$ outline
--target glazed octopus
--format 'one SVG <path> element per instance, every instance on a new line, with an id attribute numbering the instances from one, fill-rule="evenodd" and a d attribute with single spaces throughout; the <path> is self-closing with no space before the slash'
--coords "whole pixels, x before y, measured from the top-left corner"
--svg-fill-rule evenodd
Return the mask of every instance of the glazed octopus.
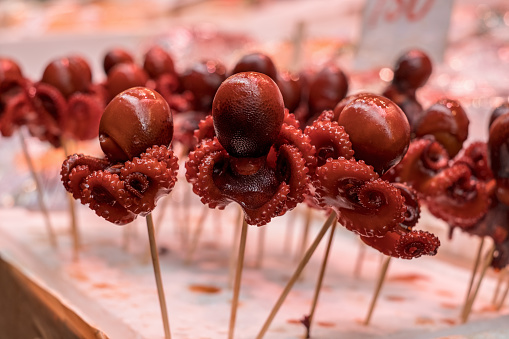
<path id="1" fill-rule="evenodd" d="M 463 144 L 467 137 L 469 122 L 465 112 L 457 101 L 448 99 L 442 99 L 433 105 L 421 115 L 415 126 L 416 139 L 412 141 L 408 152 L 404 159 L 385 176 L 388 180 L 407 183 L 417 191 L 422 202 L 427 205 L 430 212 L 435 216 L 447 222 L 452 229 L 456 227 L 466 230 L 476 224 L 486 213 L 490 204 L 489 193 L 489 183 L 492 177 L 487 164 L 487 151 L 485 143 L 474 143 L 463 150 Z"/>
<path id="2" fill-rule="evenodd" d="M 212 208 L 224 209 L 231 202 L 237 202 L 244 211 L 247 224 L 262 226 L 267 224 L 272 218 L 283 214 L 303 201 L 305 193 L 309 191 L 308 167 L 313 165 L 314 157 L 314 149 L 302 132 L 286 121 L 296 121 L 285 112 L 282 95 L 274 81 L 266 75 L 255 72 L 242 72 L 231 76 L 222 83 L 214 98 L 211 116 L 201 123 L 196 135 L 200 143 L 194 151 L 189 154 L 189 159 L 186 163 L 186 178 L 193 186 L 193 191 L 200 196 L 202 202 Z"/>
<path id="3" fill-rule="evenodd" d="M 133 221 L 138 215 L 145 216 L 155 208 L 158 199 L 171 191 L 177 179 L 178 161 L 169 147 L 173 136 L 173 122 L 171 110 L 162 96 L 156 92 L 146 88 L 135 87 L 119 94 L 107 105 L 101 119 L 99 129 L 99 140 L 101 148 L 106 155 L 103 159 L 80 154 L 75 154 L 68 157 L 62 165 L 61 178 L 66 190 L 83 204 L 88 205 L 98 215 L 115 224 L 122 225 Z"/>
<path id="4" fill-rule="evenodd" d="M 34 84 L 34 88 L 31 92 L 31 105 L 38 118 L 28 125 L 31 134 L 44 141 L 49 141 L 53 146 L 58 147 L 62 136 L 79 140 L 88 140 L 96 137 L 100 118 L 105 105 L 106 95 L 101 86 L 93 85 L 91 71 L 87 62 L 79 56 L 71 56 L 52 61 L 46 68 L 41 80 Z"/>
<path id="5" fill-rule="evenodd" d="M 34 119 L 33 111 L 31 106 L 30 97 L 30 90 L 32 83 L 24 77 L 20 68 L 16 62 L 10 59 L 4 58 L 0 58 L 0 133 L 5 137 L 11 136 L 19 127 L 28 123 Z"/>
<path id="6" fill-rule="evenodd" d="M 401 160 L 407 150 L 410 139 L 410 128 L 404 113 L 389 99 L 371 94 L 363 93 L 346 99 L 335 112 L 326 110 L 312 125 L 307 127 L 304 132 L 310 139 L 312 144 L 316 149 L 316 166 L 311 172 L 314 189 L 313 201 L 316 205 L 325 209 L 331 208 L 337 213 L 339 222 L 348 229 L 360 235 L 364 242 L 387 255 L 408 259 L 435 254 L 440 243 L 434 235 L 424 232 L 411 230 L 419 216 L 419 204 L 415 192 L 405 185 L 393 184 L 380 177 Z"/>
<path id="7" fill-rule="evenodd" d="M 382 94 L 397 104 L 401 108 L 408 118 L 412 130 L 416 122 L 419 118 L 423 110 L 422 106 L 417 100 L 416 93 L 419 88 L 425 85 L 432 72 L 432 63 L 428 56 L 421 50 L 413 49 L 408 51 L 398 58 L 394 70 L 394 76 L 391 84 L 385 90 Z"/>

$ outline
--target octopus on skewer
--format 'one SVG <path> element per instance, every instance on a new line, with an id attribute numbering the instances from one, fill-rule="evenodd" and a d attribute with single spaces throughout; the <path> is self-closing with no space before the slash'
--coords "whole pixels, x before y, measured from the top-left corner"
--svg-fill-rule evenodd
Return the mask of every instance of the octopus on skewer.
<path id="1" fill-rule="evenodd" d="M 61 137 L 72 138 L 78 140 L 88 140 L 96 137 L 100 118 L 106 102 L 106 93 L 101 86 L 93 84 L 91 71 L 87 62 L 79 56 L 69 56 L 52 61 L 46 68 L 41 80 L 35 84 L 30 92 L 31 106 L 36 115 L 35 119 L 28 124 L 29 131 L 32 135 L 57 147 L 61 146 Z"/>
<path id="2" fill-rule="evenodd" d="M 220 87 L 215 96 L 211 116 L 201 123 L 197 135 L 200 143 L 190 155 L 186 165 L 186 178 L 193 186 L 193 191 L 201 197 L 202 202 L 212 208 L 224 209 L 231 202 L 237 202 L 244 210 L 247 223 L 260 226 L 267 224 L 273 217 L 280 216 L 300 203 L 309 189 L 309 166 L 313 166 L 314 149 L 300 130 L 284 122 L 292 117 L 286 116 L 282 96 L 275 82 L 269 76 L 255 72 L 244 72 L 231 75 Z"/>
<path id="3" fill-rule="evenodd" d="M 124 225 L 134 220 L 138 215 L 145 216 L 155 208 L 158 199 L 171 191 L 177 179 L 178 161 L 169 147 L 173 136 L 173 122 L 171 110 L 162 96 L 156 92 L 146 88 L 136 87 L 118 94 L 106 107 L 99 126 L 99 140 L 101 148 L 106 156 L 102 159 L 81 154 L 73 154 L 64 161 L 61 172 L 61 178 L 66 190 L 83 204 L 88 205 L 98 215 L 115 224 Z"/>
<path id="4" fill-rule="evenodd" d="M 15 131 L 21 126 L 26 124 L 35 118 L 31 107 L 30 96 L 30 90 L 32 83 L 24 77 L 18 64 L 13 60 L 6 58 L 0 58 L 0 133 L 5 137 L 12 136 Z"/>
<path id="5" fill-rule="evenodd" d="M 363 93 L 348 98 L 334 111 L 326 111 L 310 126 L 305 129 L 305 135 L 309 136 L 311 143 L 316 149 L 317 166 L 313 168 L 311 173 L 314 190 L 313 200 L 316 205 L 324 209 L 331 208 L 337 213 L 339 222 L 348 229 L 360 235 L 362 240 L 367 244 L 390 256 L 409 259 L 423 255 L 435 255 L 440 242 L 433 234 L 412 229 L 419 217 L 419 203 L 416 193 L 406 185 L 389 183 L 383 176 L 386 172 L 399 163 L 406 153 L 410 139 L 410 127 L 404 114 L 395 104 L 386 98 L 371 94 Z"/>

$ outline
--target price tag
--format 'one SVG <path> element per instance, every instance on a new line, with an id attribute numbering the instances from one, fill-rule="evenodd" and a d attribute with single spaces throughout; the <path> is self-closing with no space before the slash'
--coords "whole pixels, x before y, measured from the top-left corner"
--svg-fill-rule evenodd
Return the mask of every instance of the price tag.
<path id="1" fill-rule="evenodd" d="M 355 66 L 358 70 L 384 66 L 393 66 L 397 58 L 405 51 L 412 48 L 419 48 L 426 52 L 434 62 L 442 61 L 447 42 L 448 31 L 453 1 L 449 0 L 366 0 L 363 16 L 362 33 L 358 46 Z"/>

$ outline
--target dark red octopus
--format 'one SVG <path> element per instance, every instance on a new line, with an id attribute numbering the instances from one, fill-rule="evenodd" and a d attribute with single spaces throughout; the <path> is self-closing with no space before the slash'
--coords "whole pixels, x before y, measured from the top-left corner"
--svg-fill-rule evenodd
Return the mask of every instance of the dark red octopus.
<path id="1" fill-rule="evenodd" d="M 169 148 L 173 135 L 173 122 L 171 110 L 162 96 L 156 92 L 146 88 L 137 87 L 125 91 L 116 96 L 106 107 L 99 126 L 99 139 L 101 147 L 106 156 L 105 158 L 97 158 L 81 154 L 75 154 L 68 157 L 62 165 L 61 176 L 65 189 L 83 204 L 88 205 L 98 215 L 115 224 L 122 225 L 133 221 L 138 215 L 145 216 L 154 209 L 159 198 L 171 191 L 177 179 L 178 160 Z"/>
<path id="2" fill-rule="evenodd" d="M 30 99 L 32 108 L 36 115 L 35 119 L 28 124 L 30 133 L 44 141 L 49 141 L 53 146 L 58 147 L 62 136 L 79 140 L 88 140 L 96 137 L 100 118 L 106 99 L 106 94 L 101 86 L 93 84 L 90 67 L 84 59 L 78 56 L 69 56 L 52 61 L 46 68 L 40 82 L 36 83 L 30 91 Z"/>
<path id="3" fill-rule="evenodd" d="M 237 202 L 244 210 L 247 223 L 260 226 L 269 222 L 272 218 L 283 214 L 304 200 L 304 194 L 309 193 L 309 167 L 314 165 L 314 149 L 309 143 L 308 138 L 295 126 L 296 120 L 285 111 L 282 96 L 277 86 L 271 78 L 266 75 L 255 72 L 244 72 L 230 76 L 219 88 L 215 96 L 212 109 L 212 115 L 202 122 L 195 134 L 200 142 L 197 148 L 189 154 L 189 159 L 186 163 L 186 178 L 193 186 L 193 191 L 201 197 L 202 202 L 212 208 L 223 208 L 231 202 Z"/>
<path id="4" fill-rule="evenodd" d="M 316 167 L 312 167 L 311 173 L 314 190 L 313 200 L 316 205 L 326 209 L 331 208 L 338 214 L 338 221 L 348 229 L 360 235 L 364 242 L 387 255 L 409 259 L 423 255 L 434 255 L 439 245 L 439 241 L 434 235 L 424 232 L 411 230 L 419 216 L 419 204 L 414 191 L 404 185 L 390 183 L 380 177 L 403 157 L 407 149 L 410 138 L 410 129 L 404 113 L 392 102 L 386 98 L 366 93 L 350 98 L 334 111 L 325 111 L 312 125 L 307 127 L 304 133 L 308 136 L 316 150 Z"/>

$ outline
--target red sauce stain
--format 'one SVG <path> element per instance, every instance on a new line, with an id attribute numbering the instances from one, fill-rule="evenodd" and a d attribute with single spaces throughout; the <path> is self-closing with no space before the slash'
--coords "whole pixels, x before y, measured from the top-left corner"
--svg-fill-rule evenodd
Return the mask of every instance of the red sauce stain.
<path id="1" fill-rule="evenodd" d="M 287 321 L 286 322 L 290 324 L 297 324 L 301 325 L 302 324 L 300 320 L 296 319 L 287 319 Z"/>
<path id="2" fill-rule="evenodd" d="M 318 323 L 317 321 L 317 325 L 323 327 L 334 327 L 336 324 L 332 322 L 319 321 Z"/>
<path id="3" fill-rule="evenodd" d="M 405 300 L 406 300 L 406 298 L 401 296 L 395 295 L 388 295 L 384 297 L 386 298 L 385 299 L 390 301 L 397 302 L 401 302 Z"/>
<path id="4" fill-rule="evenodd" d="M 440 305 L 442 308 L 447 309 L 455 309 L 459 306 L 456 304 L 446 302 L 442 302 Z"/>
<path id="5" fill-rule="evenodd" d="M 220 292 L 222 290 L 219 288 L 214 286 L 210 286 L 204 285 L 195 284 L 189 286 L 189 290 L 193 292 L 199 293 L 210 294 L 215 294 Z"/>
<path id="6" fill-rule="evenodd" d="M 421 280 L 429 281 L 430 279 L 429 277 L 421 274 L 415 273 L 410 273 L 408 274 L 393 275 L 388 279 L 389 281 L 414 283 L 415 282 Z"/>
<path id="7" fill-rule="evenodd" d="M 436 293 L 437 295 L 447 297 L 454 297 L 454 293 L 448 290 L 437 290 Z"/>
<path id="8" fill-rule="evenodd" d="M 450 325 L 454 325 L 458 322 L 454 319 L 446 318 L 442 318 L 444 319 L 439 320 L 443 323 Z"/>
<path id="9" fill-rule="evenodd" d="M 94 283 L 93 286 L 95 288 L 105 289 L 113 287 L 112 286 L 112 285 L 108 283 L 100 282 L 98 283 Z"/>
<path id="10" fill-rule="evenodd" d="M 487 305 L 483 307 L 480 310 L 480 312 L 484 313 L 489 312 L 487 313 L 492 312 L 496 312 L 497 310 L 495 305 Z"/>
<path id="11" fill-rule="evenodd" d="M 432 320 L 434 319 L 422 317 L 417 317 L 415 321 L 415 324 L 420 325 L 430 325 L 436 323 Z"/>

